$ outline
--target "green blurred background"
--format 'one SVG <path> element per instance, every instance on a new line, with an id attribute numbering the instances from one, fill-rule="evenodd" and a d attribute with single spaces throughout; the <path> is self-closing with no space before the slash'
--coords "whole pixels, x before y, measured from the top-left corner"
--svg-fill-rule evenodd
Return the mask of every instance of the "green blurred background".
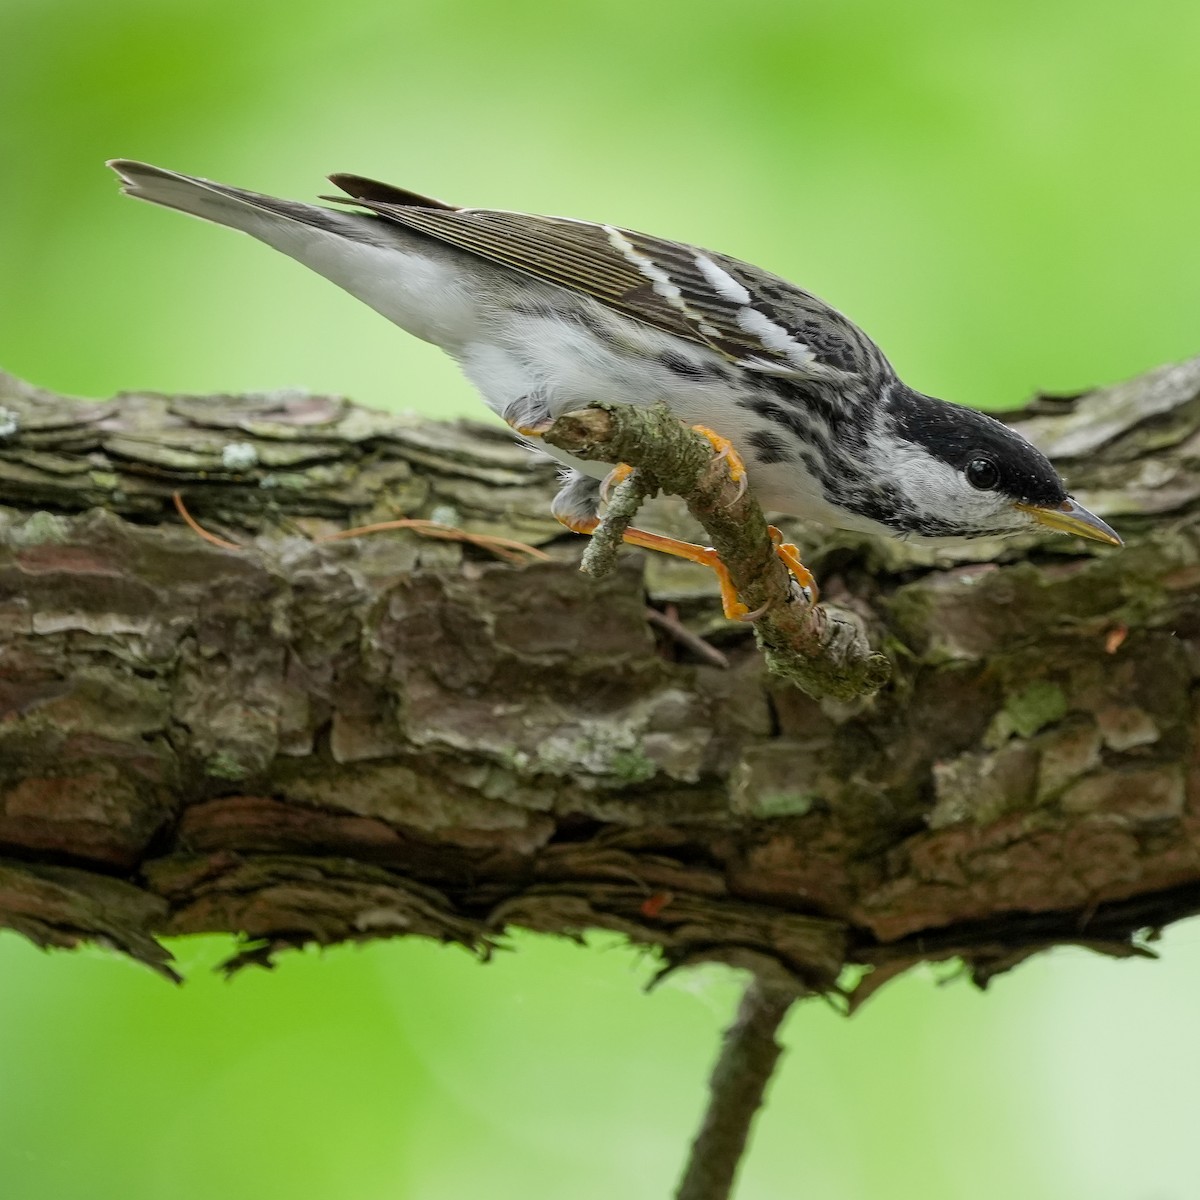
<path id="1" fill-rule="evenodd" d="M 1200 5 L 1177 2 L 803 0 L 570 0 L 358 0 L 352 6 L 306 0 L 0 0 L 0 366 L 48 387 L 93 396 L 127 388 L 231 391 L 296 385 L 439 414 L 482 413 L 451 364 L 294 264 L 226 231 L 121 200 L 101 161 L 120 154 L 295 198 L 316 195 L 328 171 L 362 172 L 461 202 L 592 217 L 720 248 L 796 279 L 859 319 L 918 388 L 986 406 L 1112 380 L 1200 351 L 1200 238 L 1197 234 Z M 413 942 L 298 956 L 226 984 L 209 971 L 229 946 L 217 938 L 178 945 L 190 982 L 180 990 L 100 951 L 46 956 L 6 934 L 0 944 L 0 1191 L 15 1200 L 251 1198 L 660 1200 L 668 1195 L 700 1108 L 711 1055 L 738 993 L 732 976 L 699 973 L 642 994 L 654 963 L 607 940 L 587 950 L 527 937 L 487 968 L 459 953 Z M 1200 932 L 1194 923 L 1167 936 L 1163 963 L 1114 963 L 1060 950 L 999 981 L 986 997 L 926 973 L 895 983 L 850 1023 L 812 1003 L 787 1024 L 788 1056 L 742 1177 L 739 1200 L 1011 1200 L 1190 1200 L 1198 1194 L 1195 1141 L 1200 1045 L 1191 997 L 1200 983 Z"/>

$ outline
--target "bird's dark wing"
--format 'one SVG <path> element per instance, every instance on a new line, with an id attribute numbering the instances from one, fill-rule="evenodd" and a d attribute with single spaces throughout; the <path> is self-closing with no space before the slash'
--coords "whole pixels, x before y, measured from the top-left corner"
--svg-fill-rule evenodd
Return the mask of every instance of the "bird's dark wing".
<path id="1" fill-rule="evenodd" d="M 808 378 L 855 374 L 871 377 L 891 371 L 878 347 L 849 320 L 812 295 L 760 269 L 716 253 L 603 224 L 495 210 L 457 208 L 357 176 L 335 175 L 330 179 L 354 198 L 353 202 L 379 216 L 513 270 L 574 291 L 638 321 L 708 347 L 749 370 L 785 377 Z"/>

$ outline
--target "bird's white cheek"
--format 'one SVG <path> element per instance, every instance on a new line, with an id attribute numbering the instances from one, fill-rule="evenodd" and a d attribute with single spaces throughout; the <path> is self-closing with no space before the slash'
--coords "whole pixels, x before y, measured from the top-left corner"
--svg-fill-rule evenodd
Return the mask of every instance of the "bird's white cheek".
<path id="1" fill-rule="evenodd" d="M 922 513 L 935 517 L 945 518 L 949 513 L 962 512 L 964 508 L 975 509 L 981 494 L 968 486 L 959 472 L 911 444 L 876 446 L 878 461 L 886 477 L 890 477 L 906 499 Z"/>

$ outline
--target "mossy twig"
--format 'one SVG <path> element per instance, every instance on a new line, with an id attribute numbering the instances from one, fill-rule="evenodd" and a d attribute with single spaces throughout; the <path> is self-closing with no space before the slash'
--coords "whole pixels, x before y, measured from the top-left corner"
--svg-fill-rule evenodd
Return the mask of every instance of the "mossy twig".
<path id="1" fill-rule="evenodd" d="M 776 554 L 761 507 L 747 489 L 740 489 L 707 439 L 678 420 L 664 404 L 650 408 L 600 403 L 559 417 L 543 435 L 546 442 L 583 459 L 630 464 L 636 472 L 620 486 L 596 536 L 604 540 L 596 552 L 600 564 L 609 562 L 641 499 L 659 489 L 682 497 L 693 515 L 706 529 L 743 602 L 752 612 L 763 610 L 754 628 L 771 672 L 813 696 L 847 701 L 874 693 L 891 677 L 887 658 L 871 649 L 864 627 L 855 614 L 830 606 L 808 607 L 796 597 L 789 573 Z"/>
<path id="2" fill-rule="evenodd" d="M 611 493 L 602 521 L 591 538 L 581 561 L 581 570 L 598 579 L 614 571 L 623 537 L 643 501 L 653 495 L 657 488 L 644 472 L 635 470 Z"/>

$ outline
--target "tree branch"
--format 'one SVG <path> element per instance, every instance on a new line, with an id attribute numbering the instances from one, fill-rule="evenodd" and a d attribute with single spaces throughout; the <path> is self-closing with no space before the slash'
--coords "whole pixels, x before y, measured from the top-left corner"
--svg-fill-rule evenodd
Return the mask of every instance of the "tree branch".
<path id="1" fill-rule="evenodd" d="M 712 572 L 692 564 L 623 552 L 616 572 L 598 581 L 576 570 L 584 539 L 567 536 L 548 513 L 555 469 L 489 426 L 395 418 L 324 396 L 176 397 L 136 394 L 82 404 L 0 377 L 0 846 L 0 921 L 47 945 L 97 938 L 169 972 L 159 935 L 221 930 L 244 936 L 239 963 L 264 960 L 282 946 L 415 934 L 461 943 L 483 957 L 511 924 L 565 935 L 602 927 L 658 948 L 668 969 L 700 960 L 775 962 L 796 987 L 841 996 L 851 966 L 867 972 L 849 1004 L 915 962 L 957 955 L 980 983 L 1043 948 L 1068 942 L 1119 955 L 1148 954 L 1147 931 L 1200 909 L 1200 774 L 1195 763 L 1200 651 L 1200 359 L 1072 400 L 1043 399 L 1014 419 L 1058 460 L 1080 500 L 1116 522 L 1129 543 L 1118 552 L 1065 539 L 974 545 L 951 556 L 789 525 L 832 606 L 854 615 L 892 662 L 893 680 L 870 699 L 816 702 L 770 678 L 745 626 L 721 620 Z M 515 566 L 480 546 L 428 538 L 421 527 L 347 541 L 314 541 L 346 527 L 408 518 L 541 546 L 552 560 Z M 647 600 L 720 649 L 728 669 L 700 661 L 678 637 L 646 620 Z M 694 540 L 700 529 L 668 499 L 645 505 L 656 527 Z M 243 546 L 233 552 L 204 542 L 178 519 L 174 491 L 205 528 Z"/>
<path id="2" fill-rule="evenodd" d="M 735 1022 L 727 1030 L 710 1081 L 710 1100 L 676 1195 L 676 1200 L 727 1200 L 747 1144 L 752 1123 L 783 1048 L 774 1038 L 796 998 L 795 988 L 772 986 L 758 978 L 745 990 Z"/>

